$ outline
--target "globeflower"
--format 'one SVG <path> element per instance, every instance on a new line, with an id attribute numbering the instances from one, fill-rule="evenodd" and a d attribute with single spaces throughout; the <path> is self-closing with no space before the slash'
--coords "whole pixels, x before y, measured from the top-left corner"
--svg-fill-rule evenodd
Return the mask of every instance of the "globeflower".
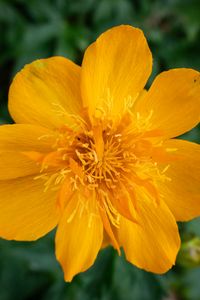
<path id="1" fill-rule="evenodd" d="M 198 124 L 200 117 L 200 73 L 191 69 L 175 69 L 164 72 L 157 76 L 149 90 L 145 90 L 145 86 L 152 69 L 152 56 L 142 30 L 126 25 L 112 28 L 104 33 L 92 44 L 86 50 L 81 68 L 63 56 L 37 60 L 25 66 L 15 77 L 9 90 L 9 111 L 16 124 L 0 126 L 0 236 L 7 240 L 30 241 L 38 239 L 57 227 L 55 240 L 56 256 L 62 267 L 66 281 L 71 281 L 75 275 L 88 269 L 94 262 L 100 250 L 109 245 L 113 246 L 120 255 L 123 248 L 127 260 L 138 267 L 156 273 L 163 273 L 170 269 L 174 263 L 180 246 L 180 239 L 176 221 L 186 221 L 200 215 L 200 146 L 194 143 L 174 138 L 188 131 Z"/>

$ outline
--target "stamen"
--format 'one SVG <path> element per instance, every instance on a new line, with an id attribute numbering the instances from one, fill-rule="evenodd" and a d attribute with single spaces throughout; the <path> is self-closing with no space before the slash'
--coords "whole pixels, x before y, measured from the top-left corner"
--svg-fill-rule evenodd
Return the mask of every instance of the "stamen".
<path id="1" fill-rule="evenodd" d="M 104 217 L 104 221 L 117 228 L 120 226 L 120 214 L 117 209 L 122 212 L 126 213 L 136 223 L 136 215 L 139 210 L 135 194 L 135 190 L 140 188 L 145 195 L 149 199 L 159 205 L 160 201 L 160 195 L 157 190 L 157 182 L 162 181 L 170 180 L 166 173 L 170 166 L 170 160 L 172 156 L 171 152 L 178 150 L 174 148 L 165 148 L 161 140 L 162 132 L 159 130 L 150 128 L 153 111 L 144 117 L 138 111 L 136 114 L 130 110 L 136 99 L 129 96 L 124 100 L 126 112 L 117 124 L 107 117 L 112 111 L 113 103 L 113 98 L 108 88 L 104 106 L 96 109 L 93 126 L 81 117 L 66 113 L 65 109 L 60 104 L 54 104 L 57 108 L 59 113 L 73 119 L 75 124 L 72 128 L 65 124 L 57 133 L 57 138 L 52 151 L 46 154 L 30 153 L 26 155 L 38 161 L 41 167 L 41 174 L 33 178 L 36 180 L 44 180 L 44 192 L 50 189 L 55 190 L 60 190 L 58 202 L 61 209 L 64 209 L 67 199 L 72 198 L 75 194 L 84 196 L 78 200 L 76 206 L 71 213 L 67 220 L 68 223 L 72 221 L 74 217 L 81 217 L 83 213 L 88 212 L 88 226 L 91 227 L 95 217 L 99 217 L 98 213 L 89 213 L 88 206 L 95 199 L 98 207 Z M 165 163 L 164 169 L 160 171 L 158 163 L 161 161 Z M 119 187 L 125 189 L 124 193 L 119 193 Z M 128 201 L 122 210 L 123 201 Z M 40 139 L 48 137 L 44 135 Z M 119 198 L 118 192 L 123 199 Z M 98 110 L 98 117 L 96 114 Z"/>

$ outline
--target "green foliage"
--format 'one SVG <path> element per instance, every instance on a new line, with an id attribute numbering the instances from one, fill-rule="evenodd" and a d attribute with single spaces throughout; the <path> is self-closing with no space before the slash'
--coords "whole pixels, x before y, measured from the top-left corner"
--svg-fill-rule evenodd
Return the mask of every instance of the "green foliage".
<path id="1" fill-rule="evenodd" d="M 123 257 L 118 257 L 115 251 L 111 248 L 104 249 L 100 254 L 94 266 L 88 271 L 75 277 L 72 283 L 64 283 L 61 269 L 55 259 L 53 248 L 53 233 L 37 242 L 25 243 L 0 241 L 0 300 L 33 300 L 37 299 L 46 300 L 61 300 L 65 299 L 76 300 L 108 300 L 112 299 L 119 300 L 131 300 L 134 296 L 134 300 L 161 300 L 162 296 L 166 294 L 166 288 L 159 277 L 137 269 L 125 261 Z"/>
<path id="2" fill-rule="evenodd" d="M 8 88 L 14 74 L 26 64 L 38 58 L 48 57 L 54 55 L 63 55 L 81 64 L 84 49 L 102 32 L 109 27 L 119 24 L 130 24 L 143 29 L 150 45 L 154 58 L 154 67 L 150 83 L 158 72 L 171 68 L 186 67 L 200 69 L 200 0 L 194 0 L 39 0 L 0 0 L 0 120 L 0 124 L 11 122 L 7 109 L 7 100 Z M 196 220 L 186 225 L 181 225 L 182 236 L 185 241 L 178 260 L 179 264 L 166 275 L 158 276 L 141 271 L 128 264 L 123 257 L 118 257 L 112 248 L 105 249 L 101 252 L 94 266 L 87 272 L 76 277 L 71 284 L 66 284 L 63 280 L 63 275 L 60 267 L 55 259 L 54 253 L 53 234 L 33 243 L 23 243 L 0 241 L 0 300 L 91 300 L 133 300 L 160 300 L 167 299 L 200 300 L 199 280 L 200 272 L 200 267 L 192 268 L 183 262 L 188 262 L 188 250 L 197 245 L 190 238 L 191 232 L 200 236 L 200 221 Z M 183 137 L 193 141 L 199 142 L 200 128 L 196 128 L 187 134 Z M 186 255 L 186 259 L 180 257 Z"/>

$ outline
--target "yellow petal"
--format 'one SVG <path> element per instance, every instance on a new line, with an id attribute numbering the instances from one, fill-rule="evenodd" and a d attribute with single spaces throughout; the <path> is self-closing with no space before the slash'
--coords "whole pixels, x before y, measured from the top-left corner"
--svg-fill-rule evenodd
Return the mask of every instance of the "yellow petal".
<path id="1" fill-rule="evenodd" d="M 112 245 L 111 239 L 110 238 L 104 229 L 103 237 L 102 246 L 101 244 L 101 249 L 103 249 L 111 245 Z"/>
<path id="2" fill-rule="evenodd" d="M 85 53 L 82 66 L 81 85 L 81 91 L 82 93 L 84 106 L 88 107 L 90 116 L 92 117 L 106 114 L 113 119 L 120 118 L 129 103 L 135 100 L 139 93 L 144 87 L 152 69 L 152 56 L 145 38 L 142 31 L 136 28 L 126 25 L 121 25 L 108 30 L 99 37 L 96 42 L 89 46 Z"/>
<path id="3" fill-rule="evenodd" d="M 33 174 L 36 174 L 40 172 L 40 168 L 35 162 L 31 160 L 21 153 L 12 151 L 13 152 L 0 152 L 0 180 L 15 179 L 13 178 L 21 177 Z"/>
<path id="4" fill-rule="evenodd" d="M 58 224 L 59 213 L 56 207 L 56 192 L 49 189 L 48 191 L 44 192 L 44 182 L 40 179 L 35 180 L 33 176 L 29 176 L 27 177 L 0 181 L 0 237 L 10 240 L 23 240 L 27 241 L 36 240 L 52 230 Z"/>
<path id="5" fill-rule="evenodd" d="M 170 269 L 175 262 L 176 256 L 180 246 L 180 242 L 178 230 L 175 219 L 163 201 L 158 206 L 155 202 L 148 198 L 146 194 L 141 192 L 138 192 L 138 224 L 130 221 L 122 216 L 119 232 L 119 236 L 122 247 L 123 246 L 127 260 L 138 267 L 155 273 L 163 273 Z"/>
<path id="6" fill-rule="evenodd" d="M 32 63 L 25 66 L 15 77 L 11 85 L 9 93 L 9 109 L 12 116 L 16 123 L 26 123 L 37 124 L 51 128 L 61 127 L 64 124 L 73 124 L 75 120 L 68 115 L 73 114 L 78 114 L 81 108 L 80 87 L 80 67 L 63 57 L 52 57 L 52 58 L 37 60 Z"/>
<path id="7" fill-rule="evenodd" d="M 58 228 L 56 236 L 56 256 L 62 267 L 64 272 L 65 280 L 70 282 L 76 274 L 82 272 L 86 270 L 93 264 L 100 249 L 102 244 L 103 238 L 103 226 L 96 206 L 96 202 L 94 198 L 87 199 L 82 195 L 76 195 L 68 204 L 60 222 Z"/>
<path id="8" fill-rule="evenodd" d="M 191 69 L 174 69 L 169 71 L 164 72 L 157 76 L 150 89 L 144 96 L 139 98 L 134 108 L 136 113 L 139 113 L 140 117 L 148 118 L 149 114 L 152 113 L 149 123 L 149 130 L 158 129 L 164 132 L 165 137 L 175 137 L 180 135 L 196 126 L 200 119 L 200 96 L 199 98 L 200 90 L 200 73 Z"/>
<path id="9" fill-rule="evenodd" d="M 170 149 L 178 149 L 172 152 L 173 156 L 177 156 L 177 159 L 169 163 L 169 167 L 166 172 L 165 175 L 171 179 L 166 181 L 159 183 L 159 190 L 162 195 L 164 200 L 178 221 L 184 221 L 189 220 L 195 217 L 200 216 L 200 145 L 182 140 L 173 139 L 166 142 L 162 145 Z M 160 165 L 161 170 L 166 167 L 164 165 Z"/>
<path id="10" fill-rule="evenodd" d="M 100 210 L 101 220 L 102 220 L 105 232 L 108 237 L 110 241 L 110 244 L 117 250 L 119 255 L 121 254 L 120 249 L 120 247 L 118 243 L 113 226 L 112 226 L 108 216 L 106 212 L 105 208 L 101 209 Z"/>
<path id="11" fill-rule="evenodd" d="M 0 151 L 34 151 L 47 152 L 52 151 L 52 145 L 54 145 L 56 141 L 57 135 L 52 131 L 40 126 L 32 125 L 15 124 L 11 125 L 4 125 L 0 126 Z"/>
<path id="12" fill-rule="evenodd" d="M 134 191 L 132 190 L 128 192 L 124 184 L 120 183 L 122 184 L 119 184 L 119 189 L 114 195 L 114 203 L 116 207 L 116 208 L 121 215 L 130 220 L 137 223 L 135 212 L 135 211 L 137 208 L 137 202 L 135 198 Z"/>

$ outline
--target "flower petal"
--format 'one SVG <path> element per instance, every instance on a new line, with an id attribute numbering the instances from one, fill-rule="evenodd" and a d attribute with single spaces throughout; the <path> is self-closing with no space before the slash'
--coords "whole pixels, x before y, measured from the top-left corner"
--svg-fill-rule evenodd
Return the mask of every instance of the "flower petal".
<path id="1" fill-rule="evenodd" d="M 103 227 L 102 222 L 98 213 L 96 205 L 96 200 L 92 198 L 88 199 L 85 198 L 84 195 L 76 195 L 69 203 L 66 208 L 61 220 L 59 224 L 56 236 L 56 256 L 62 267 L 64 271 L 65 281 L 71 281 L 76 274 L 82 272 L 86 270 L 93 264 L 100 249 L 102 245 L 103 237 Z"/>
<path id="2" fill-rule="evenodd" d="M 0 126 L 0 151 L 34 151 L 47 152 L 52 151 L 52 145 L 54 145 L 56 141 L 57 135 L 56 133 L 50 130 L 43 127 L 34 125 L 13 124 L 11 125 L 4 125 Z"/>
<path id="3" fill-rule="evenodd" d="M 40 172 L 40 168 L 35 162 L 31 160 L 21 153 L 12 151 L 13 152 L 0 152 L 0 180 L 4 180 L 13 179 L 18 177 L 22 177 L 34 174 L 38 174 Z"/>
<path id="4" fill-rule="evenodd" d="M 44 192 L 44 181 L 39 179 L 35 180 L 33 176 L 26 177 L 10 180 L 6 180 L 0 181 L 0 237 L 10 240 L 23 240 L 27 241 L 36 240 L 52 230 L 58 224 L 59 213 L 56 207 L 56 192 L 49 189 L 48 191 Z"/>
<path id="5" fill-rule="evenodd" d="M 137 97 L 139 92 L 143 89 L 151 72 L 152 66 L 152 56 L 145 38 L 142 31 L 136 28 L 126 25 L 121 25 L 108 30 L 99 37 L 96 42 L 89 46 L 85 53 L 82 66 L 81 84 L 84 107 L 88 107 L 90 116 L 97 116 L 103 112 L 113 119 L 120 118 L 122 113 L 127 107 L 127 103 L 133 101 Z"/>
<path id="6" fill-rule="evenodd" d="M 150 121 L 149 130 L 158 129 L 162 130 L 166 138 L 167 137 L 176 137 L 195 127 L 199 123 L 200 117 L 200 96 L 199 98 L 200 90 L 200 73 L 191 69 L 174 69 L 169 71 L 164 72 L 157 76 L 148 92 L 138 99 L 134 109 L 142 117 L 147 118 L 152 111 L 152 115 Z"/>
<path id="7" fill-rule="evenodd" d="M 158 187 L 166 203 L 178 221 L 184 221 L 189 220 L 195 217 L 200 216 L 200 145 L 190 142 L 176 139 L 167 141 L 162 145 L 170 149 L 174 149 L 173 156 L 177 155 L 177 160 L 174 160 L 170 163 L 165 175 L 171 179 L 160 183 Z M 160 165 L 161 170 L 166 166 Z"/>
<path id="8" fill-rule="evenodd" d="M 37 124 L 51 128 L 56 128 L 66 124 L 70 125 L 74 123 L 74 120 L 68 115 L 79 113 L 81 108 L 80 87 L 80 67 L 74 64 L 74 63 L 63 57 L 52 57 L 52 58 L 37 60 L 32 63 L 25 66 L 15 77 L 11 85 L 9 93 L 9 109 L 12 116 L 16 123 L 26 123 Z"/>
<path id="9" fill-rule="evenodd" d="M 175 259 L 180 246 L 180 240 L 177 225 L 173 216 L 163 201 L 158 205 L 150 199 L 148 198 L 146 194 L 140 191 L 138 201 L 138 224 L 130 221 L 122 216 L 119 232 L 119 238 L 124 249 L 127 260 L 138 267 L 155 273 L 163 273 L 170 269 L 175 262 Z"/>

